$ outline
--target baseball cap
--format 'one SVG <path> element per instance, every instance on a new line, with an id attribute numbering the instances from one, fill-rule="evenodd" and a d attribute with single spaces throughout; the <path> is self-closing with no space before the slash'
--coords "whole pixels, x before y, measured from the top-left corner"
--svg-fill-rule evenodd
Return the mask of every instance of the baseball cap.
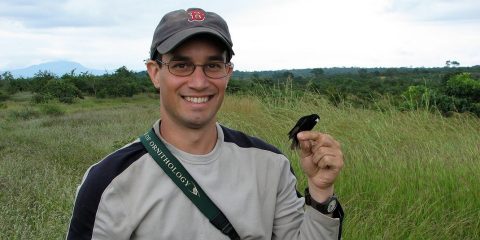
<path id="1" fill-rule="evenodd" d="M 150 50 L 150 58 L 153 59 L 156 51 L 162 54 L 168 53 L 187 39 L 198 34 L 208 34 L 218 38 L 221 42 L 225 44 L 227 50 L 230 58 L 234 53 L 232 47 L 233 45 L 227 24 L 224 19 L 217 14 L 212 12 L 206 12 L 202 9 L 198 8 L 190 8 L 187 10 L 178 10 L 167 13 L 161 20 L 155 30 Z"/>

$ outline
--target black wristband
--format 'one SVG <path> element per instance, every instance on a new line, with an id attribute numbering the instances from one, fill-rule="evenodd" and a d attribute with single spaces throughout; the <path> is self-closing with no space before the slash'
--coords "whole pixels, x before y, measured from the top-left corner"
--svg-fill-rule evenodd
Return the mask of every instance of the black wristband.
<path id="1" fill-rule="evenodd" d="M 338 200 L 335 194 L 331 196 L 325 201 L 321 203 L 318 202 L 313 199 L 310 194 L 308 188 L 306 188 L 305 191 L 305 204 L 310 206 L 320 212 L 324 214 L 331 214 L 336 210 L 338 205 L 339 205 Z"/>

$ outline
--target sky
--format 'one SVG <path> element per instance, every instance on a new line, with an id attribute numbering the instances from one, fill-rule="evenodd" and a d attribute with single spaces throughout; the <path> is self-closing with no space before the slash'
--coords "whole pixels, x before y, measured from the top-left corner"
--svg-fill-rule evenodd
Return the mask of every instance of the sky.
<path id="1" fill-rule="evenodd" d="M 0 71 L 10 70 L 50 61 L 65 60 L 78 62 L 89 68 L 110 70 L 125 66 L 129 69 L 139 71 L 145 69 L 144 61 L 149 55 L 149 49 L 154 30 L 163 15 L 173 10 L 197 7 L 218 13 L 227 21 L 232 38 L 235 55 L 232 60 L 236 70 L 247 71 L 339 67 L 444 67 L 447 60 L 456 61 L 462 66 L 480 65 L 480 0 L 293 0 L 244 0 L 240 1 L 130 0 L 0 0 Z"/>

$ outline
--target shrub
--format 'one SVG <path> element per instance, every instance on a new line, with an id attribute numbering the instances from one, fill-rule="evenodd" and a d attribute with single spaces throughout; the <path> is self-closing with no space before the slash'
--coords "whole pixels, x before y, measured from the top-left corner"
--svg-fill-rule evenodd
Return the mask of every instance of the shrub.
<path id="1" fill-rule="evenodd" d="M 49 104 L 45 104 L 40 106 L 40 111 L 43 113 L 47 115 L 54 116 L 60 116 L 65 114 L 65 110 L 61 107 L 57 105 Z"/>
<path id="2" fill-rule="evenodd" d="M 124 67 L 120 67 L 122 68 L 117 69 L 114 74 L 103 75 L 102 77 L 97 79 L 95 86 L 97 90 L 95 92 L 97 98 L 116 97 L 131 97 L 135 94 L 141 92 L 148 91 L 153 92 L 156 90 L 153 88 L 145 75 L 138 76 Z"/>
<path id="3" fill-rule="evenodd" d="M 75 74 L 73 70 L 71 71 L 73 72 L 65 74 L 60 78 L 66 82 L 71 84 L 78 88 L 82 93 L 94 95 L 95 93 L 95 76 L 87 72 L 82 72 L 81 74 L 77 75 Z"/>
<path id="4" fill-rule="evenodd" d="M 461 98 L 466 98 L 470 99 L 474 101 L 480 101 L 480 81 L 476 80 L 472 78 L 470 73 L 462 73 L 452 76 L 447 82 L 446 87 L 446 91 L 448 95 L 452 95 Z"/>
<path id="5" fill-rule="evenodd" d="M 10 96 L 4 93 L 5 92 L 0 91 L 0 102 L 7 100 L 9 97 Z"/>
<path id="6" fill-rule="evenodd" d="M 31 102 L 37 104 L 42 103 L 46 103 L 53 99 L 53 96 L 51 94 L 47 93 L 35 93 L 32 97 Z"/>
<path id="7" fill-rule="evenodd" d="M 54 80 L 57 78 L 56 75 L 50 72 L 46 71 L 38 71 L 34 76 L 30 82 L 30 87 L 31 91 L 39 93 L 44 91 L 44 89 L 49 81 Z"/>
<path id="8" fill-rule="evenodd" d="M 434 96 L 433 100 L 435 107 L 441 112 L 445 114 L 446 113 L 456 111 L 455 102 L 455 98 L 453 97 L 441 94 Z"/>
<path id="9" fill-rule="evenodd" d="M 25 108 L 18 110 L 14 110 L 10 112 L 9 116 L 15 120 L 22 119 L 20 120 L 25 120 L 35 118 L 39 116 L 40 115 L 38 111 L 30 107 L 25 107 Z"/>
<path id="10" fill-rule="evenodd" d="M 49 94 L 54 97 L 58 99 L 60 102 L 67 103 L 73 103 L 75 98 L 83 98 L 83 97 L 79 89 L 72 84 L 65 81 L 52 79 L 48 81 L 42 92 L 45 93 Z"/>
<path id="11" fill-rule="evenodd" d="M 435 92 L 425 86 L 419 85 L 417 86 L 409 86 L 407 90 L 402 93 L 402 97 L 403 97 L 405 101 L 404 102 L 401 106 L 401 110 L 402 109 L 414 110 L 423 108 L 428 110 L 430 107 L 431 103 L 431 99 L 435 96 Z"/>
<path id="12" fill-rule="evenodd" d="M 140 88 L 131 80 L 126 78 L 116 78 L 113 76 L 109 76 L 99 81 L 99 89 L 97 92 L 97 98 L 114 97 L 132 97 L 136 93 L 140 92 Z"/>

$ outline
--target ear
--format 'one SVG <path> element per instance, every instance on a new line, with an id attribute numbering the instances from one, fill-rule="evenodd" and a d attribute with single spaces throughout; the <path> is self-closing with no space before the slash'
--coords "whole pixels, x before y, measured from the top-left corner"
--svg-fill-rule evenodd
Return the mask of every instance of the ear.
<path id="1" fill-rule="evenodd" d="M 149 76 L 151 81 L 157 90 L 158 89 L 160 88 L 160 83 L 158 74 L 160 69 L 159 68 L 158 64 L 154 61 L 152 60 L 148 60 L 146 64 L 147 70 Z"/>
<path id="2" fill-rule="evenodd" d="M 229 81 L 233 74 L 234 67 L 233 62 L 229 68 L 229 71 L 227 75 L 225 81 L 226 79 L 225 89 L 227 88 Z"/>

